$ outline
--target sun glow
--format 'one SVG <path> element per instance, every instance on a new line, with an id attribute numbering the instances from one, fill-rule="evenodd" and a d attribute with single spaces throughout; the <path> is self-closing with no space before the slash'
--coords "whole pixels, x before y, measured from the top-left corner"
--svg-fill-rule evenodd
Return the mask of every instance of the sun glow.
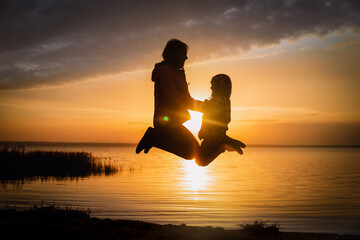
<path id="1" fill-rule="evenodd" d="M 194 134 L 197 134 L 201 127 L 202 121 L 202 116 L 203 114 L 199 112 L 189 110 L 189 111 L 191 118 L 191 119 L 187 121 L 183 124 L 187 129 Z"/>

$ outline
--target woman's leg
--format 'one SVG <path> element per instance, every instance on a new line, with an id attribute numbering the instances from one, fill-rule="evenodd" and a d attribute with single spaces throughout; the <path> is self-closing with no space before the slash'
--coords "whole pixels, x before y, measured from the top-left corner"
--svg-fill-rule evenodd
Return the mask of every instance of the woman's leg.
<path id="1" fill-rule="evenodd" d="M 174 154 L 188 160 L 193 159 L 198 154 L 199 148 L 199 144 L 193 135 L 187 128 L 182 125 L 168 125 L 170 126 L 155 127 L 153 134 L 153 146 Z"/>

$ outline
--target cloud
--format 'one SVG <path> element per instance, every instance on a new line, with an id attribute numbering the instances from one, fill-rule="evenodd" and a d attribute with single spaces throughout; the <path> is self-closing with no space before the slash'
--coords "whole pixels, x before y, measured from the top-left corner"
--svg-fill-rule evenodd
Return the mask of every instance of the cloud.
<path id="1" fill-rule="evenodd" d="M 294 107 L 232 107 L 232 122 L 235 124 L 250 124 L 254 125 L 261 124 L 269 125 L 283 123 L 310 123 L 335 122 L 341 119 L 345 122 L 349 122 L 349 119 L 359 119 L 356 114 L 349 118 L 347 114 L 331 113 L 326 113 L 306 108 Z"/>
<path id="2" fill-rule="evenodd" d="M 266 123 L 265 124 L 269 123 L 273 124 L 271 123 L 275 123 L 279 121 L 278 119 L 245 119 L 241 120 L 236 120 L 232 122 L 248 123 L 258 123 L 262 124 Z"/>
<path id="3" fill-rule="evenodd" d="M 351 40 L 353 41 L 344 42 L 346 43 L 341 43 L 334 45 L 328 47 L 328 49 L 334 49 L 346 47 L 360 45 L 360 40 Z"/>
<path id="4" fill-rule="evenodd" d="M 312 122 L 308 123 L 275 123 L 270 125 L 266 124 L 259 124 L 251 128 L 242 130 L 242 136 L 247 137 L 246 142 L 249 143 L 274 144 L 301 145 L 344 145 L 359 146 L 360 144 L 359 136 L 360 132 L 360 122 L 338 122 L 328 123 L 324 122 L 320 123 Z M 257 133 L 261 133 L 261 135 L 256 135 Z"/>
<path id="5" fill-rule="evenodd" d="M 249 113 L 260 113 L 264 114 L 269 113 L 279 115 L 295 115 L 293 114 L 302 115 L 316 115 L 319 113 L 311 109 L 299 107 L 271 107 L 273 106 L 265 107 L 267 106 L 261 107 L 263 106 L 255 107 L 239 107 L 233 106 L 231 109 L 234 111 L 239 111 Z"/>
<path id="6" fill-rule="evenodd" d="M 161 52 L 167 40 L 174 37 L 187 41 L 190 45 L 192 59 L 196 61 L 227 55 L 237 49 L 248 49 L 254 45 L 258 46 L 278 43 L 281 39 L 296 38 L 308 34 L 324 35 L 337 30 L 348 29 L 360 30 L 360 1 L 323 0 L 255 1 L 220 1 L 214 0 L 204 1 L 194 0 L 188 1 L 178 0 L 170 1 L 156 0 L 152 1 L 138 0 L 117 1 L 113 0 L 96 1 L 90 0 L 67 1 L 63 0 L 44 1 L 9 0 L 0 2 L 0 90 L 17 89 L 57 85 L 99 75 L 117 73 L 153 66 L 154 61 L 160 60 Z"/>

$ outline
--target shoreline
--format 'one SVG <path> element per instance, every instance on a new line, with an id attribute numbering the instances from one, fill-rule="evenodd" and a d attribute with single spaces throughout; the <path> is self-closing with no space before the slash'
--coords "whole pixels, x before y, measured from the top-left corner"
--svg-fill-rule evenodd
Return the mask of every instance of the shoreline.
<path id="1" fill-rule="evenodd" d="M 244 226 L 240 229 L 228 230 L 218 227 L 205 226 L 207 227 L 168 224 L 159 224 L 135 220 L 128 220 L 102 219 L 90 216 L 90 211 L 74 210 L 69 207 L 61 207 L 51 206 L 47 207 L 39 206 L 35 206 L 29 210 L 21 211 L 14 209 L 4 209 L 0 210 L 0 230 L 4 236 L 11 236 L 12 239 L 83 239 L 141 239 L 145 240 L 156 239 L 168 239 L 172 240 L 183 239 L 206 240 L 210 239 L 233 240 L 257 240 L 264 239 L 287 240 L 360 240 L 360 235 L 325 233 L 295 232 L 285 232 L 279 231 L 279 225 L 276 224 L 270 225 L 260 222 L 256 222 Z"/>
<path id="2" fill-rule="evenodd" d="M 0 230 L 4 236 L 12 236 L 12 239 L 22 239 L 26 238 L 33 239 L 46 239 L 50 237 L 52 239 L 105 239 L 141 239 L 145 240 L 156 239 L 167 239 L 172 240 L 183 239 L 206 240 L 210 239 L 229 240 L 260 240 L 265 239 L 288 240 L 360 240 L 360 235 L 325 233 L 297 232 L 282 232 L 270 234 L 254 233 L 249 233 L 242 230 L 228 230 L 218 227 L 210 227 L 188 226 L 185 224 L 178 225 L 168 224 L 164 225 L 134 220 L 123 220 L 101 219 L 93 217 L 87 220 L 69 219 L 65 221 L 57 220 L 44 220 L 32 219 L 0 221 Z"/>

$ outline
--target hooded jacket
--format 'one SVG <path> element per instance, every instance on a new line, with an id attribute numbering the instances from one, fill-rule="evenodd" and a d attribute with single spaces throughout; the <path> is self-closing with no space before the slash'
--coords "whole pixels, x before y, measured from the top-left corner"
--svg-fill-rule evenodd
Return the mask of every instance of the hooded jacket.
<path id="1" fill-rule="evenodd" d="M 182 124 L 191 118 L 187 109 L 194 109 L 197 101 L 192 98 L 189 93 L 184 70 L 182 69 L 178 69 L 163 62 L 161 62 L 156 64 L 152 73 L 152 80 L 155 84 L 154 91 L 155 104 L 154 119 L 154 127 L 162 126 L 170 124 Z"/>
<path id="2" fill-rule="evenodd" d="M 229 98 L 218 96 L 212 98 L 209 100 L 205 100 L 202 107 L 201 111 L 203 112 L 202 123 L 201 129 L 198 134 L 199 139 L 204 139 L 214 137 L 220 140 L 224 137 L 228 129 L 228 125 L 231 120 L 231 103 Z"/>

